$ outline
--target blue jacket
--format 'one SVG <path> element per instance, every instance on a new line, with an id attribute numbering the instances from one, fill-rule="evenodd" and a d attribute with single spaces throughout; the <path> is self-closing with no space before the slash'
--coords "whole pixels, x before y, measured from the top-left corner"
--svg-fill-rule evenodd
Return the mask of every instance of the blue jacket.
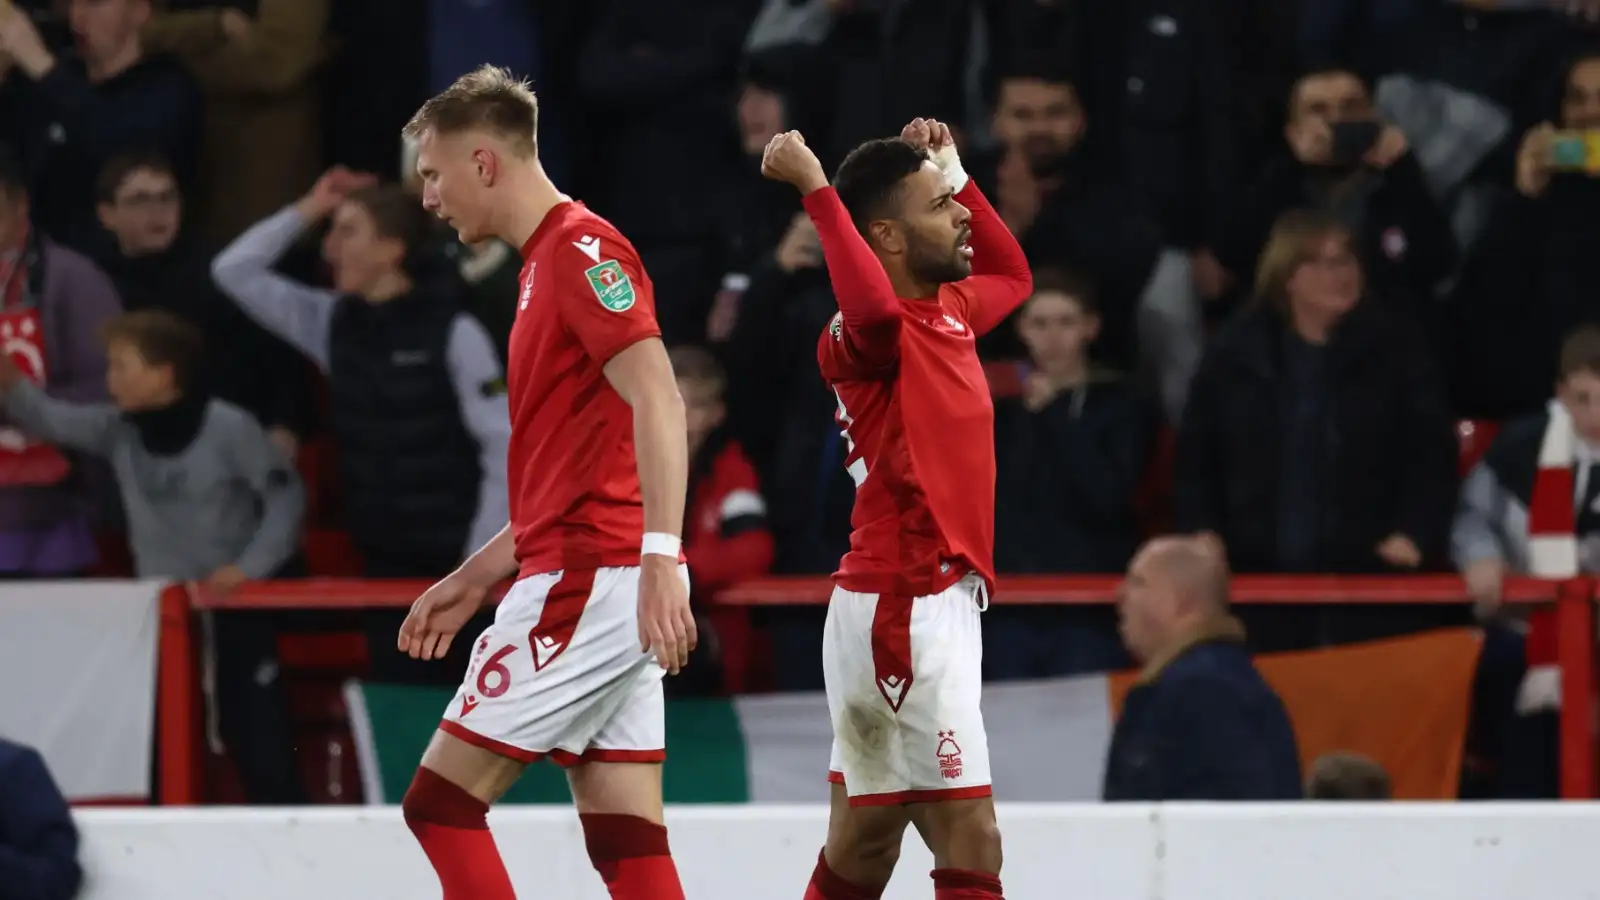
<path id="1" fill-rule="evenodd" d="M 1225 800 L 1291 800 L 1303 797 L 1299 756 L 1291 722 L 1279 697 L 1257 672 L 1241 640 L 1231 635 L 1197 642 L 1143 678 L 1127 695 L 1122 714 L 1114 728 L 1103 784 L 1103 797 L 1108 801 Z"/>
<path id="2" fill-rule="evenodd" d="M 0 900 L 68 900 L 77 894 L 83 876 L 78 861 L 79 836 L 66 802 L 37 750 L 0 739 Z"/>

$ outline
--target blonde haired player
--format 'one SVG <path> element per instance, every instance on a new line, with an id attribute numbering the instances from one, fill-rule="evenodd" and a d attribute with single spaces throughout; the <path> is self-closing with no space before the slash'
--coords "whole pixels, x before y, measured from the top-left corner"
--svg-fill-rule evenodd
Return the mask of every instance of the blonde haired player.
<path id="1" fill-rule="evenodd" d="M 531 762 L 547 757 L 566 768 L 591 859 L 615 900 L 683 900 L 662 821 L 661 763 L 665 755 L 663 672 L 678 672 L 696 639 L 680 545 L 687 476 L 685 412 L 655 318 L 652 287 L 633 248 L 615 228 L 554 187 L 537 158 L 537 101 L 529 88 L 502 69 L 486 66 L 466 75 L 423 105 L 404 131 L 415 143 L 423 204 L 470 244 L 495 236 L 520 249 L 525 260 L 509 347 L 507 383 L 512 425 L 508 470 L 511 524 L 456 570 L 417 599 L 398 637 L 399 648 L 417 658 L 439 658 L 497 581 L 518 578 L 479 640 L 462 686 L 446 712 L 402 804 L 405 818 L 440 878 L 446 900 L 510 900 L 514 890 L 485 822 L 487 811 Z"/>

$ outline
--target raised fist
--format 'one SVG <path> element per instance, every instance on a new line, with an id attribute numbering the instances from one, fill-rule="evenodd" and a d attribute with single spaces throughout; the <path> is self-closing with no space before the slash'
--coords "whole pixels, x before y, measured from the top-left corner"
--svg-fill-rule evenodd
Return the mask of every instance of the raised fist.
<path id="1" fill-rule="evenodd" d="M 954 144 L 954 138 L 948 126 L 938 120 L 918 118 L 913 120 L 901 131 L 901 138 L 921 150 L 936 154 L 943 149 Z"/>
<path id="2" fill-rule="evenodd" d="M 820 163 L 799 132 L 790 131 L 776 134 L 764 150 L 762 165 L 762 174 L 769 179 L 789 183 L 806 195 L 828 185 L 828 180 Z"/>

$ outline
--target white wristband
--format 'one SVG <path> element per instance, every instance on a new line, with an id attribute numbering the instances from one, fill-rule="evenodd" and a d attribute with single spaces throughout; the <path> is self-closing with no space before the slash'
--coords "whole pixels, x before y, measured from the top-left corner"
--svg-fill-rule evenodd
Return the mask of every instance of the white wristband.
<path id="1" fill-rule="evenodd" d="M 656 555 L 671 557 L 675 560 L 679 557 L 681 549 L 681 538 L 670 534 L 654 532 L 644 534 L 641 547 L 641 556 Z"/>
<path id="2" fill-rule="evenodd" d="M 955 192 L 959 192 L 965 187 L 969 180 L 969 176 L 964 170 L 954 144 L 948 144 L 931 156 L 944 175 L 947 183 Z"/>

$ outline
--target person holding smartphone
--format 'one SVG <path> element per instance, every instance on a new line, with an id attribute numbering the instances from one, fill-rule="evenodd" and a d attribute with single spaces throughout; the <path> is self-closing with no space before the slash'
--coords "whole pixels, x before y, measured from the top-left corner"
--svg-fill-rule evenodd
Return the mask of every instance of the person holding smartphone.
<path id="1" fill-rule="evenodd" d="M 1449 305 L 1458 312 L 1452 340 L 1457 361 L 1451 368 L 1458 408 L 1477 418 L 1510 418 L 1542 409 L 1557 374 L 1552 365 L 1564 336 L 1580 325 L 1600 322 L 1600 305 L 1595 288 L 1600 279 L 1594 248 L 1600 245 L 1600 54 L 1592 51 L 1576 57 L 1569 65 L 1557 101 L 1550 104 L 1549 119 L 1527 130 L 1519 139 L 1512 188 L 1496 198 L 1486 217 L 1486 228 L 1473 246 Z"/>
<path id="2" fill-rule="evenodd" d="M 1432 195 L 1404 132 L 1380 118 L 1367 83 L 1352 70 L 1330 69 L 1305 73 L 1291 89 L 1284 135 L 1287 154 L 1265 167 L 1224 222 L 1215 247 L 1217 258 L 1239 280 L 1248 283 L 1273 222 L 1288 209 L 1310 207 L 1332 212 L 1354 230 L 1373 292 L 1394 305 L 1420 312 L 1433 298 L 1435 285 L 1453 272 L 1459 255 L 1447 214 Z"/>

